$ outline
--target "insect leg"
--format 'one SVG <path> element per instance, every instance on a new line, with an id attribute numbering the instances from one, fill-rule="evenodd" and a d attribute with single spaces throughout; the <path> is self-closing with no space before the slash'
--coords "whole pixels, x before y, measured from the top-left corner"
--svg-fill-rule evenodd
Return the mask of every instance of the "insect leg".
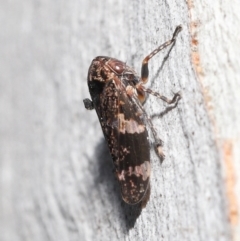
<path id="1" fill-rule="evenodd" d="M 181 25 L 177 26 L 173 34 L 173 35 L 172 39 L 159 46 L 157 49 L 153 50 L 150 54 L 145 57 L 142 63 L 141 74 L 141 84 L 143 84 L 147 83 L 148 79 L 149 72 L 148 67 L 148 61 L 155 55 L 163 49 L 172 44 L 175 44 L 177 36 L 182 29 Z"/>
<path id="2" fill-rule="evenodd" d="M 159 138 L 155 129 L 151 120 L 151 118 L 149 118 L 146 114 L 146 118 L 148 122 L 149 126 L 154 137 L 155 142 L 154 144 L 155 150 L 161 161 L 163 161 L 165 157 L 165 156 L 162 149 L 163 143 L 163 141 Z"/>
<path id="3" fill-rule="evenodd" d="M 157 92 L 155 92 L 150 89 L 148 89 L 142 88 L 143 91 L 155 96 L 155 97 L 159 98 L 164 101 L 168 103 L 168 104 L 172 104 L 178 102 L 181 98 L 181 91 L 178 92 L 174 94 L 173 98 L 171 99 L 168 98 L 164 96 Z"/>
<path id="4" fill-rule="evenodd" d="M 165 157 L 165 156 L 162 149 L 163 143 L 163 142 L 158 136 L 156 131 L 154 127 L 151 119 L 147 114 L 144 109 L 142 105 L 138 105 L 140 109 L 141 109 L 144 116 L 148 123 L 148 125 L 150 128 L 154 138 L 154 142 L 155 142 L 154 144 L 155 150 L 161 161 L 163 161 Z"/>
<path id="5" fill-rule="evenodd" d="M 93 102 L 89 99 L 84 99 L 83 102 L 86 109 L 90 110 L 94 109 L 94 107 Z"/>

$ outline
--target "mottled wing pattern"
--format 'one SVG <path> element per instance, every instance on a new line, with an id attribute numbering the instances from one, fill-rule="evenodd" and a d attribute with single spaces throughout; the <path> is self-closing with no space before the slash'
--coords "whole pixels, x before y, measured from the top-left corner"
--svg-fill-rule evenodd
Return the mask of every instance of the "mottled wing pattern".
<path id="1" fill-rule="evenodd" d="M 130 98 L 128 97 L 122 82 L 117 78 L 116 78 L 106 83 L 100 97 L 100 104 L 97 110 L 103 131 L 109 147 L 113 160 L 117 178 L 119 181 L 121 187 L 122 197 L 125 202 L 131 204 L 136 204 L 142 200 L 149 188 L 150 169 L 150 149 L 148 139 L 148 134 L 144 122 L 143 114 L 141 108 L 138 107 L 138 101 L 134 96 Z"/>

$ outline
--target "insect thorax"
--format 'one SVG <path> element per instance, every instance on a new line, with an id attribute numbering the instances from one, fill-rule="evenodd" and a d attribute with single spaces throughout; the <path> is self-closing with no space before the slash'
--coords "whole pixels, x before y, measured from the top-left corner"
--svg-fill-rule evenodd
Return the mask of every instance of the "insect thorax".
<path id="1" fill-rule="evenodd" d="M 109 84 L 109 82 L 114 82 L 115 87 L 127 92 L 130 97 L 134 95 L 139 99 L 142 104 L 145 100 L 145 94 L 136 88 L 136 85 L 140 82 L 140 78 L 134 70 L 123 62 L 119 60 L 113 58 L 102 56 L 97 56 L 92 62 L 89 68 L 88 75 L 88 82 L 90 93 L 92 97 L 96 97 L 97 95 L 101 94 L 106 84 Z"/>

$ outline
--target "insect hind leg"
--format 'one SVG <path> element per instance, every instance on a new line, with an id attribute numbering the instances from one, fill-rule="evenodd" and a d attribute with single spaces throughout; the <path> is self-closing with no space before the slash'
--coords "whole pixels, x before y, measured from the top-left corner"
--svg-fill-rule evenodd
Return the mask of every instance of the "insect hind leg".
<path id="1" fill-rule="evenodd" d="M 155 129 L 152 122 L 151 117 L 150 119 L 146 113 L 145 114 L 146 118 L 152 133 L 154 138 L 155 143 L 154 144 L 155 151 L 159 158 L 160 158 L 161 162 L 164 160 L 165 156 L 162 149 L 163 143 L 163 141 L 159 138 Z"/>
<path id="2" fill-rule="evenodd" d="M 158 136 L 156 131 L 154 127 L 151 119 L 147 114 L 143 108 L 142 105 L 138 105 L 140 109 L 141 109 L 143 114 L 145 118 L 148 123 L 149 128 L 150 128 L 154 138 L 154 145 L 155 151 L 159 158 L 160 158 L 161 162 L 164 160 L 165 156 L 162 149 L 163 143 L 163 142 Z"/>

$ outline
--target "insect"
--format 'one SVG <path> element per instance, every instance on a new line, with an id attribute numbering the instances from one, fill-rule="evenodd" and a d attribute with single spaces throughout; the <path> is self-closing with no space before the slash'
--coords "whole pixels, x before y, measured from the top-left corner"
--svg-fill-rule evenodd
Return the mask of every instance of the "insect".
<path id="1" fill-rule="evenodd" d="M 92 60 L 88 73 L 88 85 L 90 94 L 92 100 L 88 99 L 83 100 L 86 109 L 90 110 L 95 109 L 97 113 L 99 120 L 113 160 L 115 173 L 120 185 L 122 198 L 127 204 L 134 205 L 142 202 L 146 202 L 150 193 L 150 184 L 149 182 L 151 170 L 150 159 L 150 146 L 148 132 L 146 127 L 147 125 L 153 134 L 155 145 L 155 149 L 161 160 L 165 159 L 162 150 L 162 141 L 158 137 L 150 118 L 149 119 L 143 106 L 147 93 L 153 95 L 169 104 L 176 103 L 181 97 L 180 92 L 174 94 L 173 98 L 169 99 L 162 95 L 149 89 L 144 87 L 148 80 L 149 73 L 148 66 L 149 60 L 160 51 L 170 45 L 174 46 L 177 36 L 182 29 L 182 26 L 177 26 L 171 40 L 168 41 L 158 47 L 143 59 L 141 70 L 141 76 L 138 76 L 134 69 L 130 67 L 121 61 L 111 57 L 99 56 Z"/>

